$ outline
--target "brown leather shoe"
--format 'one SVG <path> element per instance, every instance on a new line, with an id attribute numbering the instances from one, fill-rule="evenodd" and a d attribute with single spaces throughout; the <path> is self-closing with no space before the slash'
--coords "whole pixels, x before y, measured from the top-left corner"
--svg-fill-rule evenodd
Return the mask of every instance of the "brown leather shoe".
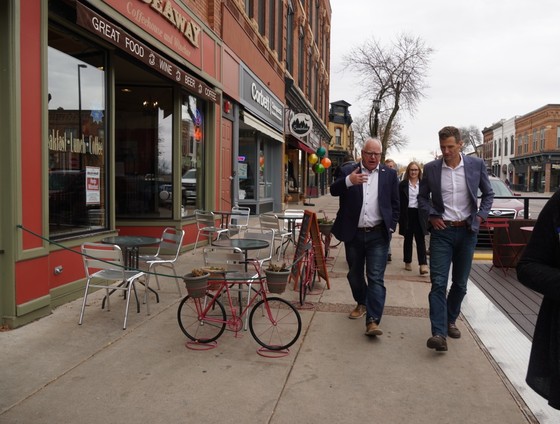
<path id="1" fill-rule="evenodd" d="M 436 335 L 431 337 L 427 340 L 427 347 L 431 349 L 435 349 L 437 351 L 448 351 L 446 339 L 442 336 L 440 335 Z"/>
<path id="2" fill-rule="evenodd" d="M 455 323 L 449 323 L 448 326 L 448 335 L 449 337 L 457 339 L 461 337 L 461 333 Z"/>
<path id="3" fill-rule="evenodd" d="M 379 328 L 378 324 L 373 321 L 372 321 L 368 323 L 367 322 L 365 335 L 370 336 L 375 336 L 382 335 L 383 331 Z"/>
<path id="4" fill-rule="evenodd" d="M 357 319 L 363 317 L 366 313 L 366 307 L 367 306 L 358 304 L 354 309 L 349 315 L 348 318 L 351 319 Z"/>
<path id="5" fill-rule="evenodd" d="M 412 271 L 412 268 L 411 263 L 405 263 L 405 270 L 410 271 Z"/>
<path id="6" fill-rule="evenodd" d="M 429 273 L 429 270 L 428 265 L 424 264 L 425 265 L 420 265 L 420 271 L 419 269 L 420 275 L 424 275 Z"/>

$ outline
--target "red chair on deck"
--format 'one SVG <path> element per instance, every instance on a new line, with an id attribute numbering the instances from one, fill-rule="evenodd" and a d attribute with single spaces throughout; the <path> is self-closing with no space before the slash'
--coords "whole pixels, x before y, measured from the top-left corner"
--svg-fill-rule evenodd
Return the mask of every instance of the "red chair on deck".
<path id="1" fill-rule="evenodd" d="M 509 268 L 515 268 L 518 260 L 526 244 L 521 242 L 512 241 L 510 231 L 509 218 L 488 218 L 485 222 L 481 224 L 481 229 L 486 229 L 488 232 L 493 251 L 493 263 L 491 269 L 495 266 L 501 268 L 505 276 Z"/>

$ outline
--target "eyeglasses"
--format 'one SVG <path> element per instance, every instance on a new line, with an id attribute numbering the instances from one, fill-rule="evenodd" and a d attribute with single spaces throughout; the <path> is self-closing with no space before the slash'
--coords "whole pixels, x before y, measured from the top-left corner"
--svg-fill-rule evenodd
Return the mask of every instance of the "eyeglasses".
<path id="1" fill-rule="evenodd" d="M 362 154 L 365 156 L 373 157 L 373 156 L 377 157 L 381 157 L 382 153 L 373 152 L 369 152 L 362 150 Z"/>

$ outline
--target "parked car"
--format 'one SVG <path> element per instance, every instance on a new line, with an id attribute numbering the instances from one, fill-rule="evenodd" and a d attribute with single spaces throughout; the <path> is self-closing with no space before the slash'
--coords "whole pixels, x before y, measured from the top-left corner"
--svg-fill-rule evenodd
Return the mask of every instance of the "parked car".
<path id="1" fill-rule="evenodd" d="M 504 199 L 494 198 L 491 210 L 488 217 L 497 217 L 515 219 L 520 219 L 524 218 L 524 204 L 522 201 L 515 199 Z M 502 180 L 496 177 L 489 177 L 490 181 L 495 197 L 505 197 L 520 196 L 520 193 L 513 193 Z"/>
<path id="2" fill-rule="evenodd" d="M 512 198 L 504 199 L 496 197 L 515 197 L 520 196 L 520 194 L 512 192 L 502 180 L 491 175 L 489 178 L 495 196 L 491 209 L 489 213 L 488 217 L 515 219 L 524 219 L 524 204 L 522 201 Z M 491 247 L 489 230 L 481 229 L 478 236 L 477 248 L 487 249 Z"/>
<path id="3" fill-rule="evenodd" d="M 197 170 L 193 168 L 188 170 L 184 173 L 182 177 L 183 199 L 183 204 L 192 203 L 196 203 L 196 187 L 197 183 L 196 174 Z"/>

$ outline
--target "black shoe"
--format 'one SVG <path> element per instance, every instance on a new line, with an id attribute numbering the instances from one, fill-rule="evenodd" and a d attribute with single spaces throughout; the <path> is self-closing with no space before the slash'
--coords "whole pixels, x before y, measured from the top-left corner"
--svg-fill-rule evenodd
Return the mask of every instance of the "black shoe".
<path id="1" fill-rule="evenodd" d="M 392 260 L 392 255 L 389 253 L 387 257 L 387 262 L 391 262 Z"/>
<path id="2" fill-rule="evenodd" d="M 448 351 L 447 344 L 445 337 L 444 337 L 440 335 L 436 335 L 431 337 L 427 340 L 427 347 L 431 349 L 435 349 L 437 351 Z"/>
<path id="3" fill-rule="evenodd" d="M 455 323 L 449 323 L 448 326 L 448 336 L 452 338 L 457 339 L 461 337 L 461 333 Z"/>

